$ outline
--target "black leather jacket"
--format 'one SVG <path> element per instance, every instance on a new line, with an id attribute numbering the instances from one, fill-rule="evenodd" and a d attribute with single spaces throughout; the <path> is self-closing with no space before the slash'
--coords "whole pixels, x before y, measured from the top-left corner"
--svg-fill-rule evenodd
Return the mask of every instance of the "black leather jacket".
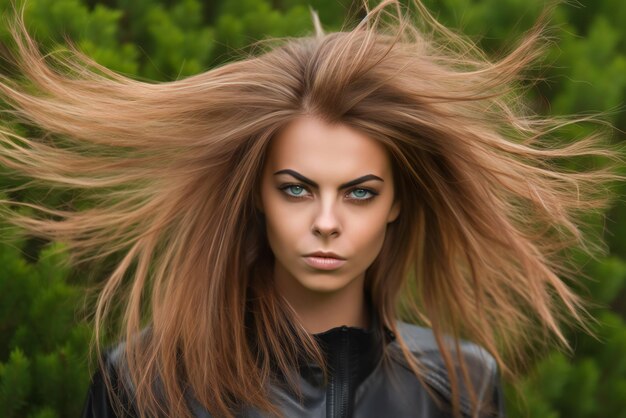
<path id="1" fill-rule="evenodd" d="M 445 368 L 431 330 L 398 321 L 398 329 L 412 352 L 427 369 L 423 379 L 441 402 L 436 401 L 407 366 L 394 335 L 387 328 L 379 327 L 377 318 L 373 318 L 372 327 L 368 330 L 344 326 L 331 329 L 315 336 L 325 350 L 331 371 L 328 384 L 324 385 L 320 368 L 314 364 L 305 365 L 300 370 L 300 385 L 304 396 L 301 404 L 292 391 L 278 386 L 271 387 L 271 393 L 279 404 L 286 417 L 318 418 L 323 417 L 343 418 L 347 417 L 364 418 L 401 417 L 437 418 L 451 417 L 451 388 Z M 479 417 L 504 417 L 504 404 L 498 370 L 493 357 L 477 345 L 465 341 L 460 344 L 476 391 L 482 404 L 490 406 L 496 411 L 492 414 L 478 414 Z M 115 418 L 102 378 L 102 371 L 94 374 L 85 404 L 82 418 Z M 107 354 L 108 373 L 118 374 L 121 345 Z M 196 418 L 211 418 L 210 414 L 190 397 L 188 402 Z M 461 407 L 463 416 L 470 417 L 470 404 L 467 391 L 461 390 Z M 264 416 L 253 408 L 242 412 L 241 417 L 257 418 Z"/>

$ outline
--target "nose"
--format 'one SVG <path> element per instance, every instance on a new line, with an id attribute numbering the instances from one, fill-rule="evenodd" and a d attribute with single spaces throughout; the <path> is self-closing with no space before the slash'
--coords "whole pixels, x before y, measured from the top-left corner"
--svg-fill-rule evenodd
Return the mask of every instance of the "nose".
<path id="1" fill-rule="evenodd" d="M 333 202 L 327 199 L 326 203 L 321 203 L 313 221 L 311 230 L 315 236 L 328 237 L 334 234 L 337 236 L 341 233 L 341 228 L 339 219 L 336 208 Z"/>

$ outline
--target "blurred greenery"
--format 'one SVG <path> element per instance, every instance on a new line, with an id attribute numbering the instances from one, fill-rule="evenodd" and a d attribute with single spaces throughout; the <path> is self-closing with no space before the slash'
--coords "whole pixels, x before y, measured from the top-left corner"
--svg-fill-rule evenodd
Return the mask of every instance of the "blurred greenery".
<path id="1" fill-rule="evenodd" d="M 0 364 L 0 416 L 9 417 L 41 416 L 60 417 L 79 416 L 89 377 L 86 353 L 92 331 L 87 324 L 76 320 L 76 309 L 81 301 L 82 288 L 68 283 L 69 270 L 65 253 L 59 244 L 48 243 L 39 251 L 35 262 L 28 262 L 23 255 L 24 240 L 9 235 L 13 230 L 0 223 L 0 229 L 3 233 L 3 243 L 0 247 Z"/>
<path id="2" fill-rule="evenodd" d="M 309 5 L 318 11 L 323 25 L 327 30 L 338 30 L 348 14 L 358 19 L 360 1 L 348 0 L 156 0 L 28 0 L 25 17 L 30 31 L 47 50 L 59 49 L 69 38 L 98 62 L 114 70 L 136 78 L 163 81 L 180 79 L 231 60 L 238 49 L 267 36 L 298 36 L 312 31 Z M 92 330 L 77 318 L 77 309 L 84 300 L 83 273 L 67 269 L 63 249 L 57 244 L 8 236 L 10 230 L 0 226 L 0 284 L 0 417 L 63 417 L 78 416 L 89 383 L 87 349 Z M 618 199 L 607 215 L 607 224 L 595 224 L 608 243 L 609 255 L 595 260 L 581 260 L 581 269 L 594 280 L 588 283 L 587 292 L 598 305 L 592 312 L 597 318 L 598 340 L 575 330 L 568 331 L 576 355 L 570 357 L 557 351 L 537 361 L 521 382 L 518 391 L 506 386 L 508 417 L 626 417 L 626 285 L 626 211 L 623 185 Z M 614 125 L 612 141 L 624 141 L 626 78 L 626 3 L 622 0 L 586 0 L 559 4 L 552 15 L 553 36 L 544 65 L 539 68 L 541 80 L 527 92 L 532 107 L 541 114 L 603 113 L 605 120 Z M 470 36 L 490 55 L 501 56 L 538 18 L 547 2 L 540 0 L 429 0 L 424 2 L 441 22 Z M 65 202 L 72 197 L 33 188 L 10 196 L 25 201 Z M 0 171 L 0 192 L 25 181 Z M 10 0 L 0 0 L 3 20 L 11 13 Z M 570 131 L 573 138 L 581 137 L 589 127 L 579 126 Z M 0 26 L 0 43 L 8 43 L 5 23 Z M 1 71 L 10 72 L 5 62 L 0 61 Z"/>

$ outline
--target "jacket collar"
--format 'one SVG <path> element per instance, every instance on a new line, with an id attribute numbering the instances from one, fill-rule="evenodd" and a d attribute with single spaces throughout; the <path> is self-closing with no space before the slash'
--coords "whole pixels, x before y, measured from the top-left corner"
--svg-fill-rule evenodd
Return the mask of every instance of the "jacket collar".
<path id="1" fill-rule="evenodd" d="M 314 339 L 319 343 L 329 369 L 329 379 L 347 381 L 351 388 L 357 388 L 376 367 L 382 358 L 384 346 L 396 339 L 391 331 L 382 324 L 376 311 L 371 308 L 371 323 L 369 329 L 347 326 L 339 326 L 317 334 L 313 334 Z M 300 367 L 300 375 L 314 386 L 320 387 L 324 385 L 321 366 L 307 362 Z"/>

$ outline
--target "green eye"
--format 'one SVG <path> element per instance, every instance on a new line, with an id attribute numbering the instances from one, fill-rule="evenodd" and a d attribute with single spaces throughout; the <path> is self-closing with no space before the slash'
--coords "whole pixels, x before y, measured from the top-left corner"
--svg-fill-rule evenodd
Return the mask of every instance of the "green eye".
<path id="1" fill-rule="evenodd" d="M 303 187 L 296 185 L 292 185 L 285 188 L 288 189 L 292 191 L 294 195 L 300 195 L 304 189 Z"/>
<path id="2" fill-rule="evenodd" d="M 362 199 L 360 198 L 365 198 L 367 195 L 367 193 L 371 193 L 367 190 L 363 189 L 355 189 L 353 192 L 356 197 Z"/>
<path id="3" fill-rule="evenodd" d="M 348 192 L 348 200 L 349 200 L 356 204 L 363 204 L 368 202 L 372 200 L 378 193 L 366 188 L 354 188 Z M 283 191 L 287 196 L 296 199 L 303 199 L 307 195 L 303 192 L 307 191 L 306 187 L 296 184 L 288 184 L 280 187 L 279 186 L 279 190 Z"/>
<path id="4" fill-rule="evenodd" d="M 295 184 L 289 184 L 283 186 L 278 189 L 282 191 L 289 197 L 296 198 L 303 198 L 307 195 L 304 193 L 307 189 L 301 185 Z"/>

